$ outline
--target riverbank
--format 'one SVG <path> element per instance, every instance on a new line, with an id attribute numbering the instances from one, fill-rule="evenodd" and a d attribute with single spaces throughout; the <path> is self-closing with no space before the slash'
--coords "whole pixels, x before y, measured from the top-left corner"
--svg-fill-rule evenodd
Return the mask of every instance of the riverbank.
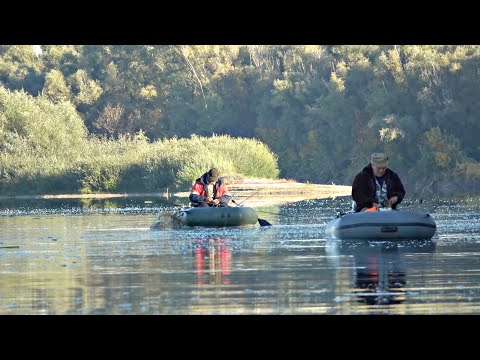
<path id="1" fill-rule="evenodd" d="M 280 179 L 276 180 L 256 178 L 250 178 L 248 179 L 226 179 L 232 197 L 237 203 L 252 207 L 256 207 L 278 205 L 310 199 L 324 198 L 351 195 L 351 186 L 302 183 L 292 180 Z M 148 197 L 179 198 L 184 200 L 189 197 L 189 192 L 185 192 L 129 193 L 78 194 L 38 195 L 0 196 L 0 200 L 11 199 L 102 199 L 128 197 Z"/>
<path id="2" fill-rule="evenodd" d="M 290 203 L 309 199 L 330 198 L 351 195 L 351 186 L 304 183 L 297 182 L 293 180 L 280 179 L 276 180 L 255 178 L 237 180 L 230 183 L 227 181 L 228 187 L 233 199 L 237 203 L 252 207 L 270 206 Z M 182 198 L 188 197 L 189 192 L 175 193 L 175 196 Z"/>

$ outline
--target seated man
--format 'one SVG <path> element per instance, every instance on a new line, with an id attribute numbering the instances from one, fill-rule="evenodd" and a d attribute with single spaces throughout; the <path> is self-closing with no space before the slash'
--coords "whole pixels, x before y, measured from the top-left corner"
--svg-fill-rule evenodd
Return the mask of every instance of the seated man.
<path id="1" fill-rule="evenodd" d="M 231 196 L 229 195 L 229 191 L 225 183 L 223 178 L 219 178 L 219 172 L 217 168 L 212 168 L 195 181 L 190 194 L 189 199 L 193 207 L 206 207 L 219 206 L 224 207 L 228 206 Z"/>
<path id="2" fill-rule="evenodd" d="M 373 208 L 377 210 L 381 207 L 388 207 L 394 209 L 403 199 L 405 195 L 405 191 L 402 183 L 399 177 L 395 172 L 388 168 L 388 157 L 382 153 L 372 153 L 370 163 L 362 169 L 360 173 L 356 175 L 352 185 L 352 197 L 356 204 L 354 211 L 358 212 L 367 209 Z"/>

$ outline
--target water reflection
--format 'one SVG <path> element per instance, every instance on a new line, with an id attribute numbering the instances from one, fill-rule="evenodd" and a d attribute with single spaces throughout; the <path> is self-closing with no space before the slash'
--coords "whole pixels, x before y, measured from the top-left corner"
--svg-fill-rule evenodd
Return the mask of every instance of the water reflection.
<path id="1" fill-rule="evenodd" d="M 357 302 L 368 305 L 391 305 L 400 304 L 406 302 L 407 270 L 401 254 L 405 252 L 411 253 L 418 252 L 435 252 L 436 242 L 431 240 L 382 241 L 348 240 L 328 240 L 326 249 L 329 256 L 337 259 L 337 267 L 343 267 L 342 257 L 347 257 L 353 259 L 353 280 L 350 292 L 357 297 Z"/>
<path id="2" fill-rule="evenodd" d="M 382 246 L 379 253 L 373 253 L 361 251 L 354 255 L 355 268 L 354 277 L 355 288 L 360 290 L 357 294 L 360 302 L 372 305 L 399 304 L 405 301 L 405 292 L 402 288 L 406 286 L 406 271 L 405 266 L 399 255 L 398 247 L 384 247 Z"/>
<path id="3" fill-rule="evenodd" d="M 195 260 L 195 265 L 197 276 L 197 285 L 209 284 L 220 285 L 226 285 L 230 284 L 231 265 L 232 253 L 230 243 L 231 239 L 219 237 L 220 238 L 211 238 L 205 239 L 199 238 L 194 240 L 194 249 L 193 253 Z"/>
<path id="4" fill-rule="evenodd" d="M 15 198 L 0 199 L 0 216 L 5 215 L 12 216 L 10 215 L 53 214 L 74 214 L 97 213 L 157 213 L 167 208 L 173 208 L 178 203 L 182 203 L 176 198 L 172 198 L 168 199 L 152 195 L 153 196 L 123 197 L 119 197 L 103 199 L 72 199 L 56 198 L 52 199 L 38 198 L 31 199 Z"/>

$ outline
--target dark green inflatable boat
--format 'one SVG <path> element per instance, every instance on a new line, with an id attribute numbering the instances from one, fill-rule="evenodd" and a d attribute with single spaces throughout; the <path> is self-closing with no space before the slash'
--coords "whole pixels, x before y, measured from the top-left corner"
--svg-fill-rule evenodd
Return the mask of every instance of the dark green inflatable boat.
<path id="1" fill-rule="evenodd" d="M 194 226 L 221 227 L 252 225 L 259 221 L 257 212 L 255 209 L 248 207 L 202 207 L 200 208 L 195 208 L 181 209 L 173 215 L 174 219 L 178 221 L 181 225 Z"/>

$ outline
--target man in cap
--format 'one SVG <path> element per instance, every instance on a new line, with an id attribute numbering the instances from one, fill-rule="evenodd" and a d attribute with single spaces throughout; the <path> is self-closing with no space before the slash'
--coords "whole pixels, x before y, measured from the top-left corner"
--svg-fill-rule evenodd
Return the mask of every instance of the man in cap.
<path id="1" fill-rule="evenodd" d="M 405 191 L 402 182 L 397 174 L 388 168 L 388 157 L 383 153 L 373 153 L 369 164 L 363 168 L 361 172 L 356 175 L 352 185 L 352 197 L 355 202 L 355 206 L 354 210 L 358 212 L 363 210 L 372 208 L 377 211 L 380 207 L 388 207 L 394 209 L 403 199 L 405 195 Z"/>
<path id="2" fill-rule="evenodd" d="M 204 207 L 219 206 L 223 207 L 227 206 L 230 199 L 229 191 L 225 183 L 223 178 L 219 177 L 220 174 L 218 168 L 212 168 L 195 181 L 190 194 L 189 199 L 193 207 Z"/>

